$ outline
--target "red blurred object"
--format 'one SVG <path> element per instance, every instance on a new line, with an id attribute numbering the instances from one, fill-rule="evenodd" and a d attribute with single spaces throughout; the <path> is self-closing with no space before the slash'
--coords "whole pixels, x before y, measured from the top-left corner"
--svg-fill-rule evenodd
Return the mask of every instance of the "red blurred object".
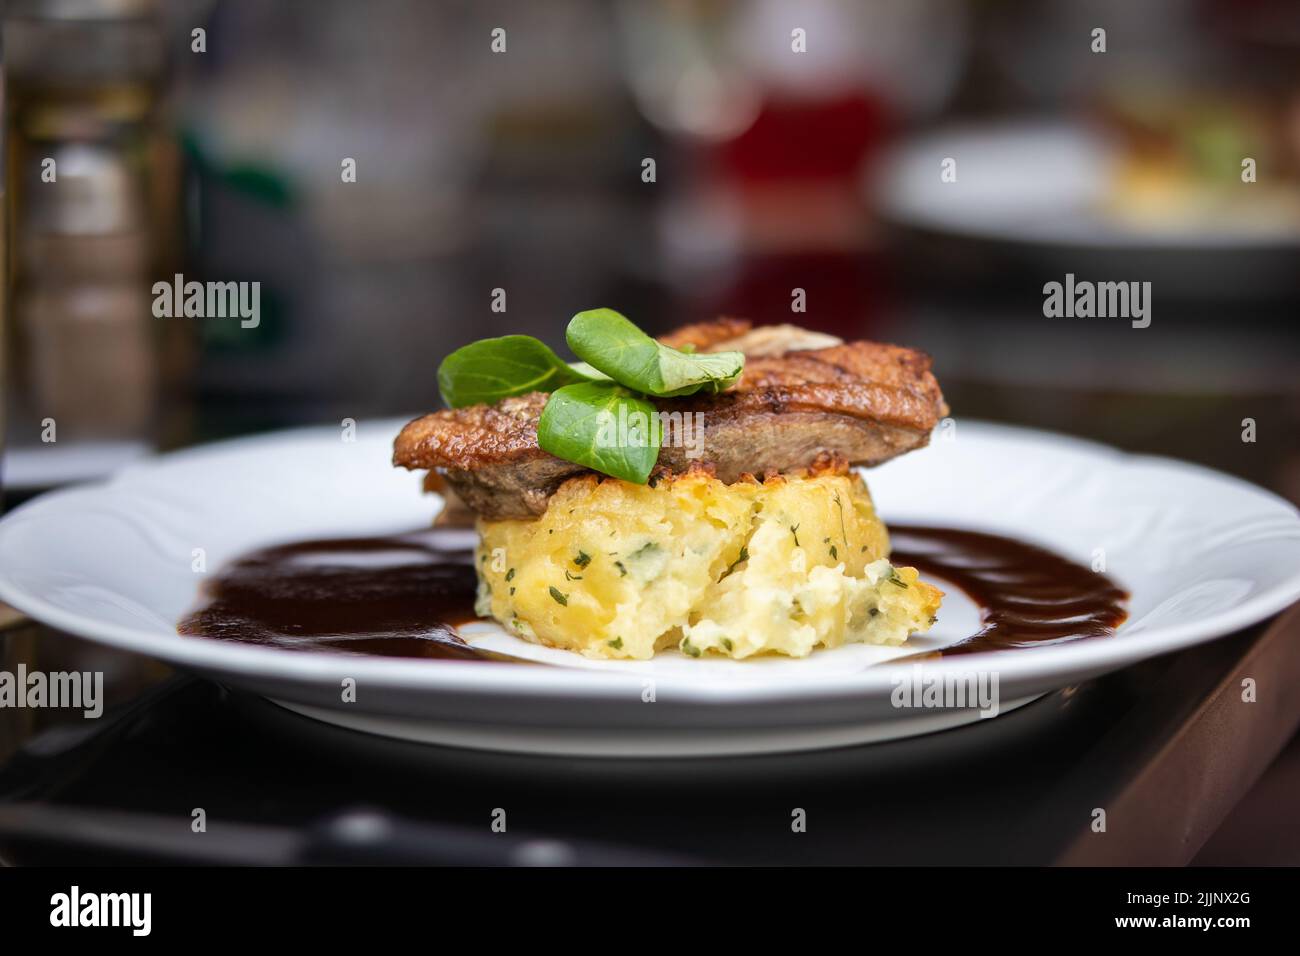
<path id="1" fill-rule="evenodd" d="M 760 324 L 790 322 L 852 339 L 867 334 L 884 308 L 889 292 L 877 257 L 869 251 L 869 217 L 859 195 L 863 168 L 885 143 L 892 123 L 885 103 L 867 91 L 850 89 L 814 97 L 772 93 L 749 130 L 716 148 L 714 172 L 722 188 L 736 195 L 744 209 L 745 249 L 732 282 L 704 307 L 704 312 L 745 316 Z M 795 289 L 803 290 L 806 312 L 792 311 Z"/>
<path id="2" fill-rule="evenodd" d="M 699 313 L 743 316 L 759 324 L 791 323 L 850 339 L 870 337 L 879 317 L 887 311 L 891 291 L 880 256 L 860 251 L 807 251 L 747 256 L 733 283 L 715 300 L 705 304 Z M 806 292 L 807 312 L 797 314 L 791 310 L 791 291 L 799 287 Z"/>
<path id="3" fill-rule="evenodd" d="M 835 181 L 856 180 L 864 159 L 884 141 L 890 121 L 882 101 L 866 92 L 847 91 L 815 99 L 774 96 L 769 98 L 748 130 L 719 147 L 718 156 L 724 177 L 745 182 Z"/>

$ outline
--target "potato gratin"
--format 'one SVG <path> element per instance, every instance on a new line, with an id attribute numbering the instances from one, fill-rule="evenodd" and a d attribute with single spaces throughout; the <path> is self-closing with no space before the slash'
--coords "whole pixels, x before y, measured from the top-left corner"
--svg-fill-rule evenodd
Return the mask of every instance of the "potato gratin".
<path id="1" fill-rule="evenodd" d="M 592 475 L 569 480 L 556 491 L 545 514 L 533 520 L 480 520 L 478 614 L 497 619 L 519 637 L 595 657 L 649 659 L 659 650 L 674 646 L 693 658 L 712 653 L 741 659 L 768 651 L 801 657 L 815 649 L 848 643 L 901 644 L 911 632 L 928 630 L 942 593 L 918 579 L 915 569 L 893 567 L 888 560 L 888 537 L 860 477 L 839 469 L 808 475 L 788 475 L 726 484 L 699 469 L 645 486 Z"/>

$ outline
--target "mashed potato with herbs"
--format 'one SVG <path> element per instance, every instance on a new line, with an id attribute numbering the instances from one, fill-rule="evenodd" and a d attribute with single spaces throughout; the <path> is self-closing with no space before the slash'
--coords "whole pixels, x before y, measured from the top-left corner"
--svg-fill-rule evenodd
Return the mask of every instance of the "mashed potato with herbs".
<path id="1" fill-rule="evenodd" d="M 817 474 L 781 476 L 725 484 L 701 470 L 643 485 L 589 475 L 565 482 L 538 520 L 480 521 L 478 614 L 495 618 L 519 637 L 595 657 L 646 659 L 673 645 L 694 658 L 711 653 L 739 659 L 764 652 L 803 657 L 816 648 L 855 642 L 900 645 L 910 633 L 929 629 L 942 592 L 918 579 L 916 569 L 891 566 L 887 532 L 859 475 L 830 469 Z"/>

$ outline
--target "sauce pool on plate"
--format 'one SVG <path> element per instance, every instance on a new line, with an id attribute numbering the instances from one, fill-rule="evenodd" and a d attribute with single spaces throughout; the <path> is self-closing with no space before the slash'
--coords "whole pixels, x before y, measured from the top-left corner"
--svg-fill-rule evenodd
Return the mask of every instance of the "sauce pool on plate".
<path id="1" fill-rule="evenodd" d="M 326 539 L 300 542 L 258 550 L 228 564 L 205 588 L 205 602 L 178 625 L 181 634 L 297 650 L 322 650 L 410 658 L 517 661 L 521 659 L 472 647 L 458 636 L 457 626 L 474 621 L 475 576 L 472 551 L 464 530 L 429 529 L 386 537 Z M 917 567 L 925 576 L 962 589 L 981 609 L 981 628 L 975 633 L 928 656 L 944 656 L 1055 644 L 1067 641 L 1112 636 L 1126 617 L 1126 593 L 1108 577 L 1037 546 L 982 532 L 898 525 L 890 528 L 894 564 Z"/>

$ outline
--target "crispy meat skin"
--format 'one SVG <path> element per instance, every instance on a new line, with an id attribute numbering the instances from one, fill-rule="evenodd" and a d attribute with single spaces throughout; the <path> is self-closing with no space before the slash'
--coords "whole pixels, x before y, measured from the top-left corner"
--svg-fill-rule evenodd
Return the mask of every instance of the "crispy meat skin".
<path id="1" fill-rule="evenodd" d="M 660 453 L 659 466 L 680 472 L 695 460 L 713 467 L 721 480 L 735 481 L 744 473 L 761 474 L 800 469 L 826 453 L 859 465 L 873 465 L 927 443 L 931 429 L 948 410 L 925 353 L 884 344 L 856 342 L 826 348 L 749 357 L 741 380 L 726 393 L 658 401 L 661 411 L 702 414 L 704 426 L 701 457 L 693 459 L 667 436 Z M 498 403 L 437 412 L 410 422 L 395 440 L 394 464 L 413 469 L 439 469 L 467 507 L 487 518 L 531 518 L 543 512 L 552 493 L 563 481 L 588 469 L 545 453 L 536 444 L 536 426 L 548 395 L 530 392 Z M 718 348 L 749 329 L 741 319 L 685 327 L 664 338 L 674 344 L 690 342 L 698 348 Z"/>
<path id="2" fill-rule="evenodd" d="M 751 322 L 741 318 L 721 317 L 710 321 L 685 325 L 658 337 L 660 342 L 678 349 L 690 346 L 698 350 L 720 350 L 720 346 L 725 348 L 725 342 L 739 337 L 751 329 Z"/>

